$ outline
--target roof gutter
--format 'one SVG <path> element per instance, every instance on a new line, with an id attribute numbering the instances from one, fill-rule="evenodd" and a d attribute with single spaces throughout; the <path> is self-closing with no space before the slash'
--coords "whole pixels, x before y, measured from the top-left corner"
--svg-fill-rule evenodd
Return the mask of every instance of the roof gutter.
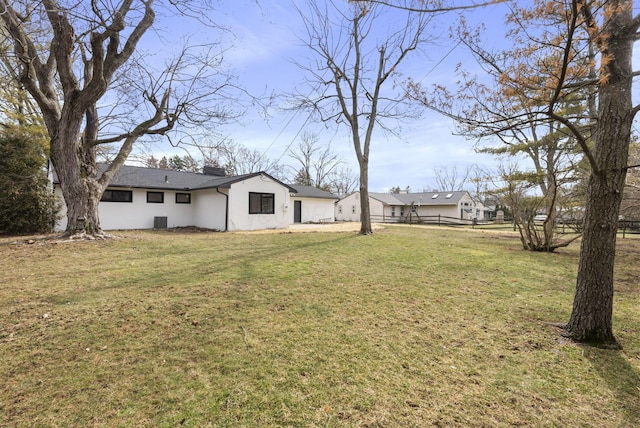
<path id="1" fill-rule="evenodd" d="M 224 196 L 225 196 L 225 227 L 224 232 L 228 231 L 228 227 L 229 209 L 229 198 L 228 194 L 227 194 L 220 192 L 218 187 L 216 187 L 216 192 Z"/>

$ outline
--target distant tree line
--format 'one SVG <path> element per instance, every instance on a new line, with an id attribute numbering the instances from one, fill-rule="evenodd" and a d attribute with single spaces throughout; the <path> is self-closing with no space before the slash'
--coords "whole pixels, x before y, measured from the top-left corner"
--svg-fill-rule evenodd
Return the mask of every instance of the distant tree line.
<path id="1" fill-rule="evenodd" d="M 153 154 L 143 154 L 135 158 L 146 167 L 180 171 L 201 172 L 204 166 L 216 166 L 224 169 L 227 175 L 234 176 L 261 171 L 265 172 L 282 181 L 287 183 L 314 187 L 342 196 L 352 192 L 357 188 L 358 178 L 332 150 L 330 143 L 323 143 L 315 133 L 304 133 L 296 146 L 291 147 L 286 153 L 289 160 L 288 164 L 275 161 L 256 149 L 250 149 L 240 144 L 228 141 L 198 145 L 193 154 L 176 155 L 157 157 Z"/>

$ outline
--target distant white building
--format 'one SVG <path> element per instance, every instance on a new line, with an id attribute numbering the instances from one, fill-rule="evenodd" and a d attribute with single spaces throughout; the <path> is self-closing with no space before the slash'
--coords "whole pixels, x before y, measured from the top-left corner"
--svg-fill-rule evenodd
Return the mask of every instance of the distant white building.
<path id="1" fill-rule="evenodd" d="M 469 221 L 484 218 L 484 206 L 477 204 L 466 191 L 452 191 L 444 192 L 401 193 L 397 194 L 383 193 L 369 193 L 369 202 L 372 222 L 403 222 L 408 221 L 417 222 L 421 221 L 428 222 L 433 222 L 439 219 L 443 222 Z M 336 204 L 336 221 L 360 221 L 360 192 L 355 192 L 339 200 Z"/>

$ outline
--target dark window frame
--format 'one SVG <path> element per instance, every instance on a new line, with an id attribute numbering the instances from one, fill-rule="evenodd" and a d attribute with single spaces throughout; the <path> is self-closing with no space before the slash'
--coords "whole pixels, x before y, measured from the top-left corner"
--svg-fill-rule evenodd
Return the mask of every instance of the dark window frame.
<path id="1" fill-rule="evenodd" d="M 164 203 L 164 192 L 152 191 L 147 191 L 147 203 Z M 150 197 L 152 195 L 160 195 L 160 200 L 151 200 Z"/>
<path id="2" fill-rule="evenodd" d="M 128 203 L 132 203 L 133 198 L 132 197 L 132 191 L 128 190 L 106 189 L 102 194 L 100 202 L 105 202 Z"/>
<path id="3" fill-rule="evenodd" d="M 249 214 L 275 214 L 275 193 L 249 192 Z M 258 209 L 256 204 L 259 204 L 259 209 Z"/>
<path id="4" fill-rule="evenodd" d="M 175 197 L 175 203 L 178 204 L 191 204 L 191 193 L 181 192 L 176 192 Z M 186 200 L 179 200 L 180 197 L 186 197 Z"/>

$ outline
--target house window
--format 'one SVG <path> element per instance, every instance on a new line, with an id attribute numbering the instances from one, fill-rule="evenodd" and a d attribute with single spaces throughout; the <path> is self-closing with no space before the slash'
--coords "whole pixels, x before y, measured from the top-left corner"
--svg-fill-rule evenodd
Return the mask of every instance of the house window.
<path id="1" fill-rule="evenodd" d="M 391 217 L 395 217 L 396 215 L 396 208 L 397 207 L 393 206 L 391 208 Z"/>
<path id="2" fill-rule="evenodd" d="M 164 192 L 154 192 L 148 191 L 147 194 L 147 203 L 164 203 Z"/>
<path id="3" fill-rule="evenodd" d="M 118 190 L 108 190 L 110 189 L 104 191 L 103 196 L 102 194 L 101 202 L 132 202 L 132 191 Z"/>
<path id="4" fill-rule="evenodd" d="M 190 204 L 191 202 L 191 194 L 189 193 L 176 193 L 175 198 L 175 203 L 178 204 Z"/>
<path id="5" fill-rule="evenodd" d="M 274 214 L 275 199 L 275 195 L 271 193 L 259 193 L 249 192 L 249 214 Z"/>

